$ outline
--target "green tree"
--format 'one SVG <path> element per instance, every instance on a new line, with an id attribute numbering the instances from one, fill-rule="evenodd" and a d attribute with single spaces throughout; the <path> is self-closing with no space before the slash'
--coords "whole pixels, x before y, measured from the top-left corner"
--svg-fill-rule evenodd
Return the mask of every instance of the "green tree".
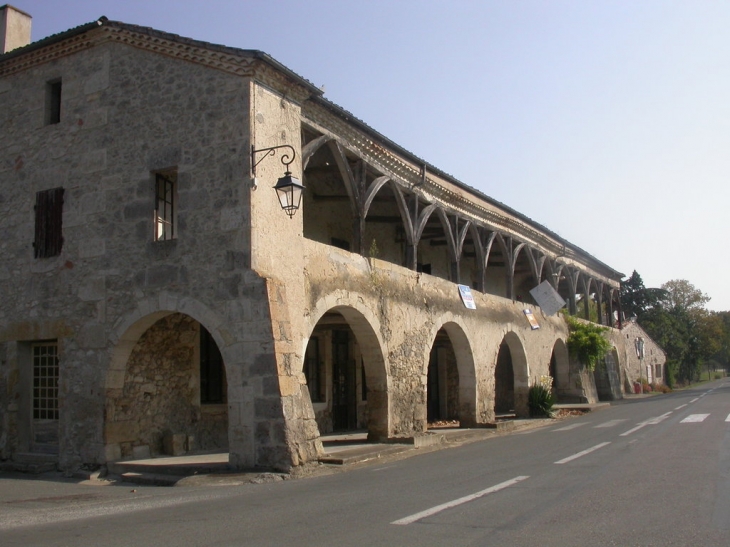
<path id="1" fill-rule="evenodd" d="M 667 291 L 663 289 L 650 288 L 646 288 L 641 277 L 635 269 L 631 276 L 625 280 L 621 282 L 620 296 L 622 309 L 623 313 L 628 317 L 635 317 L 640 318 L 644 313 L 662 303 L 667 296 Z"/>

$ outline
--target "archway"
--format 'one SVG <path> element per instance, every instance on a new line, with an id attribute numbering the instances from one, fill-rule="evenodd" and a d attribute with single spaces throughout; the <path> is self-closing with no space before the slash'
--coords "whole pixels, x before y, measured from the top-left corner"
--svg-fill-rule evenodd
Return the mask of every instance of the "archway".
<path id="1" fill-rule="evenodd" d="M 388 409 L 387 378 L 383 356 L 378 338 L 368 319 L 357 309 L 347 306 L 335 306 L 322 314 L 313 329 L 306 346 L 303 372 L 306 378 L 315 417 L 320 434 L 338 431 L 349 431 L 367 428 L 369 440 L 378 440 L 388 437 Z"/>
<path id="2" fill-rule="evenodd" d="M 568 350 L 566 344 L 562 339 L 557 339 L 554 344 L 550 364 L 550 374 L 553 379 L 553 391 L 557 402 L 561 402 L 569 392 L 570 388 L 570 362 Z"/>
<path id="3" fill-rule="evenodd" d="M 112 365 L 107 380 L 105 436 L 107 460 L 114 460 L 164 455 L 173 455 L 201 451 L 228 451 L 227 383 L 223 357 L 212 335 L 196 320 L 186 314 L 169 312 L 157 312 L 141 318 L 127 328 L 113 352 Z"/>
<path id="4" fill-rule="evenodd" d="M 508 332 L 499 347 L 495 367 L 495 402 L 494 411 L 496 415 L 514 414 L 519 417 L 528 416 L 529 371 L 523 344 L 517 335 L 513 332 Z"/>

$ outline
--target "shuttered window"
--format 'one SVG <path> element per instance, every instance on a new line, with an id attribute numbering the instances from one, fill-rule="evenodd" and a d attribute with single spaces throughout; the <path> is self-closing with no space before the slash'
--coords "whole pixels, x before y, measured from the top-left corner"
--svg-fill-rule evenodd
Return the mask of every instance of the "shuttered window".
<path id="1" fill-rule="evenodd" d="M 59 188 L 36 192 L 34 254 L 35 258 L 47 258 L 59 255 L 62 249 L 63 243 L 62 229 L 64 188 Z"/>

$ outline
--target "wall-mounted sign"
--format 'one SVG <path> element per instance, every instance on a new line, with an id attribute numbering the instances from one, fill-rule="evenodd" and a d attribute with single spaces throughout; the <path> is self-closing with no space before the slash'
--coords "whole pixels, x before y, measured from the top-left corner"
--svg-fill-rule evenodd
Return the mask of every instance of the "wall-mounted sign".
<path id="1" fill-rule="evenodd" d="M 463 303 L 466 308 L 476 310 L 476 305 L 473 296 L 469 287 L 465 285 L 458 285 L 459 292 L 461 299 Z"/>
<path id="2" fill-rule="evenodd" d="M 540 328 L 540 326 L 531 310 L 529 309 L 525 309 L 523 311 L 526 318 L 527 318 L 529 325 L 530 323 L 531 330 L 536 330 Z"/>
<path id="3" fill-rule="evenodd" d="M 552 286 L 549 281 L 545 280 L 537 286 L 530 290 L 530 293 L 536 302 L 545 314 L 549 316 L 553 315 L 566 305 L 565 301 Z"/>

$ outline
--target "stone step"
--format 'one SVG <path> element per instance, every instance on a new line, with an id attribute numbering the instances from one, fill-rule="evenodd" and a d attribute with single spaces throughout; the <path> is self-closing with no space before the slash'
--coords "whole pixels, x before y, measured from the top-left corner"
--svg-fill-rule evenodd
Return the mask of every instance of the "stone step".
<path id="1" fill-rule="evenodd" d="M 406 451 L 413 449 L 412 445 L 404 444 L 384 444 L 380 445 L 367 445 L 347 450 L 343 450 L 329 454 L 325 454 L 318 459 L 318 462 L 333 465 L 347 465 L 379 458 L 388 455 Z"/>
<path id="2" fill-rule="evenodd" d="M 179 481 L 186 477 L 167 474 L 140 472 L 126 472 L 119 475 L 123 482 L 149 486 L 174 486 Z"/>
<path id="3" fill-rule="evenodd" d="M 183 462 L 166 464 L 157 462 L 153 459 L 142 462 L 129 461 L 129 462 L 120 461 L 106 463 L 109 473 L 120 475 L 128 472 L 135 473 L 158 475 L 169 475 L 177 477 L 226 472 L 230 472 L 230 467 L 228 463 L 214 462 L 201 462 L 187 463 Z"/>

